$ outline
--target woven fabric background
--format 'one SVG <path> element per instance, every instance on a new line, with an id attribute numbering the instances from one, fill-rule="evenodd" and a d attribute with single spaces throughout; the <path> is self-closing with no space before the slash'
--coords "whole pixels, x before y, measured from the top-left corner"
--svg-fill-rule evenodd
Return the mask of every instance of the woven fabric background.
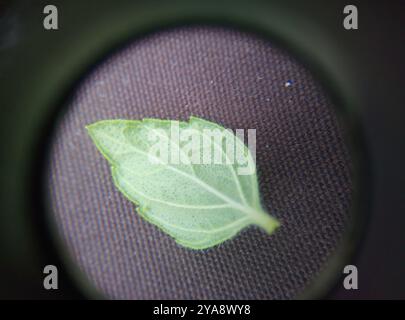
<path id="1" fill-rule="evenodd" d="M 126 299 L 285 299 L 295 297 L 326 265 L 329 257 L 336 247 L 348 221 L 351 196 L 350 160 L 331 102 L 307 70 L 283 51 L 261 38 L 235 30 L 210 27 L 191 27 L 163 31 L 136 41 L 108 58 L 80 84 L 59 125 L 52 146 L 49 169 L 49 187 L 54 215 L 61 234 L 74 260 L 96 287 L 108 297 Z M 209 250 L 195 251 L 180 247 L 168 236 L 138 216 L 133 205 L 114 187 L 107 162 L 96 149 L 86 132 L 85 125 L 104 119 L 140 119 L 146 117 L 178 119 L 186 120 L 191 114 L 219 123 L 228 128 L 255 128 L 257 132 L 257 162 L 261 194 L 265 208 L 282 222 L 281 228 L 272 237 L 251 226 L 231 240 Z M 284 85 L 290 80 L 291 86 Z"/>

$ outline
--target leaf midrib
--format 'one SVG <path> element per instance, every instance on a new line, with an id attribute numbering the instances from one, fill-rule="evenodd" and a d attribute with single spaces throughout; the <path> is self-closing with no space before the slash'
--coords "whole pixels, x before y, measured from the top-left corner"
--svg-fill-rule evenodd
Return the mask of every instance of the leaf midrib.
<path id="1" fill-rule="evenodd" d="M 247 205 L 243 206 L 243 205 L 231 199 L 222 193 L 206 183 L 197 177 L 189 174 L 176 168 L 171 165 L 165 163 L 160 159 L 137 148 L 131 144 L 126 144 L 122 143 L 119 139 L 113 139 L 108 135 L 101 131 L 100 134 L 111 141 L 122 146 L 126 147 L 128 146 L 136 153 L 143 155 L 147 157 L 150 156 L 152 157 L 163 165 L 164 165 L 169 169 L 188 178 L 203 187 L 209 192 L 215 195 L 220 198 L 226 202 L 232 207 L 250 215 L 254 214 L 255 209 Z"/>
<path id="2" fill-rule="evenodd" d="M 249 205 L 244 194 L 240 183 L 240 179 L 237 177 L 234 166 L 231 163 L 230 166 L 233 179 L 237 188 L 240 197 L 245 206 Z M 176 145 L 178 149 L 183 155 L 184 156 L 188 158 L 187 154 L 184 152 L 178 143 L 172 140 L 167 136 L 160 134 L 159 131 L 154 132 L 159 136 L 167 139 L 168 142 Z M 213 143 L 216 147 L 220 149 L 221 153 L 225 156 L 228 161 L 230 160 L 227 154 L 219 144 L 217 144 L 214 138 Z M 195 172 L 194 167 L 191 163 L 189 166 L 194 176 L 198 177 L 197 176 Z M 209 137 L 203 132 L 205 131 L 199 131 L 199 134 L 204 137 Z M 150 126 L 145 126 L 145 128 L 149 130 L 149 132 L 154 128 L 148 127 Z"/>

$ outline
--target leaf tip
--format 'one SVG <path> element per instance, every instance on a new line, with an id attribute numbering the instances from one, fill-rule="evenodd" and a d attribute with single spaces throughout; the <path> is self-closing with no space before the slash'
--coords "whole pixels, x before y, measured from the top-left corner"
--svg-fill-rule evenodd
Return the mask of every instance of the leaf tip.
<path id="1" fill-rule="evenodd" d="M 90 124 L 84 126 L 86 127 L 84 127 L 89 134 L 90 134 L 99 126 L 99 122 L 94 122 L 96 123 L 92 123 Z"/>

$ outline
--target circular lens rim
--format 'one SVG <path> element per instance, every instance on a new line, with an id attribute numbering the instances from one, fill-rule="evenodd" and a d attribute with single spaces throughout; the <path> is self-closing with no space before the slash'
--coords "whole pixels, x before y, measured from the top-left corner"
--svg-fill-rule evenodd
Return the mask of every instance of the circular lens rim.
<path id="1" fill-rule="evenodd" d="M 358 114 L 361 104 L 361 98 L 348 86 L 353 80 L 350 73 L 338 72 L 331 67 L 340 53 L 318 50 L 323 47 L 322 42 L 331 43 L 322 32 L 310 34 L 315 30 L 298 16 L 285 11 L 280 14 L 279 8 L 254 1 L 248 4 L 242 1 L 234 1 L 231 8 L 214 5 L 210 0 L 197 6 L 188 4 L 185 0 L 166 5 L 167 12 L 161 10 L 157 13 L 153 13 L 154 9 L 139 3 L 139 10 L 130 9 L 131 5 L 115 8 L 120 14 L 121 18 L 109 19 L 102 22 L 102 30 L 111 30 L 104 33 L 98 27 L 82 36 L 81 39 L 88 39 L 86 50 L 82 50 L 81 54 L 73 55 L 71 50 L 63 54 L 65 63 L 76 66 L 64 79 L 57 75 L 47 71 L 57 67 L 57 61 L 48 62 L 44 74 L 48 73 L 48 81 L 52 79 L 59 85 L 56 95 L 50 93 L 56 86 L 50 86 L 46 92 L 50 95 L 42 121 L 48 123 L 41 127 L 46 129 L 29 132 L 44 137 L 52 136 L 63 108 L 82 77 L 87 74 L 110 54 L 124 47 L 127 43 L 161 30 L 176 27 L 195 25 L 209 25 L 234 28 L 258 34 L 284 49 L 307 68 L 323 86 L 337 108 L 336 113 L 340 122 L 346 130 L 345 141 L 349 146 L 354 166 L 354 203 L 352 207 L 352 221 L 344 235 L 340 245 L 329 259 L 328 266 L 318 274 L 297 298 L 302 299 L 324 298 L 337 284 L 344 266 L 352 259 L 359 246 L 368 218 L 370 179 L 370 172 L 367 160 L 367 151 Z M 54 246 L 54 254 L 59 257 L 62 267 L 70 279 L 87 298 L 105 298 L 75 264 L 59 234 L 47 200 L 48 195 L 45 178 L 45 166 L 43 166 L 40 206 L 44 211 L 45 228 L 47 232 L 46 240 Z M 298 32 L 288 23 L 283 23 L 283 19 L 295 19 L 296 24 L 306 26 Z M 50 145 L 50 138 L 40 157 L 41 161 L 33 161 L 36 165 L 43 163 Z M 62 37 L 67 44 L 80 45 L 69 37 Z M 100 37 L 95 43 L 91 38 L 95 36 Z M 31 170 L 38 171 L 38 166 L 33 166 Z M 86 23 L 87 19 L 82 18 L 81 23 Z M 40 111 L 44 108 L 34 104 Z M 31 214 L 25 211 L 23 215 Z M 165 6 L 161 0 L 163 10 Z M 22 46 L 21 50 L 27 49 Z"/>

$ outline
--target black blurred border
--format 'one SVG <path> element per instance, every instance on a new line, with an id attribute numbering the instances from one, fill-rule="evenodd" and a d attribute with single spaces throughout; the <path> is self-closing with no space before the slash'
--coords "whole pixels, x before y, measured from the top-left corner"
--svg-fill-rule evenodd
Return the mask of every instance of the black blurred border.
<path id="1" fill-rule="evenodd" d="M 367 211 L 368 222 L 360 215 L 357 225 L 367 226 L 367 230 L 358 248 L 361 230 L 355 230 L 347 245 L 346 259 L 359 267 L 359 290 L 349 291 L 343 289 L 340 281 L 326 297 L 324 288 L 312 288 L 317 293 L 305 297 L 322 297 L 332 299 L 405 299 L 405 238 L 403 231 L 405 225 L 404 176 L 403 172 L 405 127 L 404 83 L 404 4 L 399 1 L 376 2 L 372 1 L 261 1 L 150 1 L 108 0 L 66 1 L 0 1 L 0 101 L 0 136 L 2 147 L 0 162 L 0 299 L 61 299 L 102 298 L 87 282 L 65 255 L 46 214 L 43 190 L 39 183 L 42 179 L 44 160 L 48 140 L 65 100 L 86 72 L 106 55 L 130 40 L 164 26 L 201 22 L 229 25 L 239 24 L 246 29 L 259 32 L 266 29 L 266 14 L 279 21 L 269 22 L 269 26 L 282 26 L 272 34 L 265 34 L 299 55 L 322 82 L 335 84 L 328 90 L 341 105 L 352 106 L 345 110 L 344 120 L 350 131 L 356 151 L 361 150 L 358 159 L 362 187 L 359 194 L 359 210 Z M 60 266 L 60 291 L 47 291 L 42 288 L 42 267 L 48 263 Z M 60 30 L 47 32 L 42 29 L 42 9 L 47 4 L 54 4 L 59 8 Z M 347 31 L 342 28 L 343 8 L 347 4 L 357 5 L 359 12 L 359 30 Z M 311 56 L 307 44 L 319 44 L 317 56 Z M 124 23 L 128 19 L 136 15 L 140 21 Z M 296 43 L 283 37 L 296 34 Z M 186 17 L 180 21 L 169 20 L 179 16 Z M 297 37 L 301 31 L 306 35 L 301 38 Z M 326 277 L 325 282 L 336 280 Z M 331 74 L 337 78 L 331 82 Z"/>

